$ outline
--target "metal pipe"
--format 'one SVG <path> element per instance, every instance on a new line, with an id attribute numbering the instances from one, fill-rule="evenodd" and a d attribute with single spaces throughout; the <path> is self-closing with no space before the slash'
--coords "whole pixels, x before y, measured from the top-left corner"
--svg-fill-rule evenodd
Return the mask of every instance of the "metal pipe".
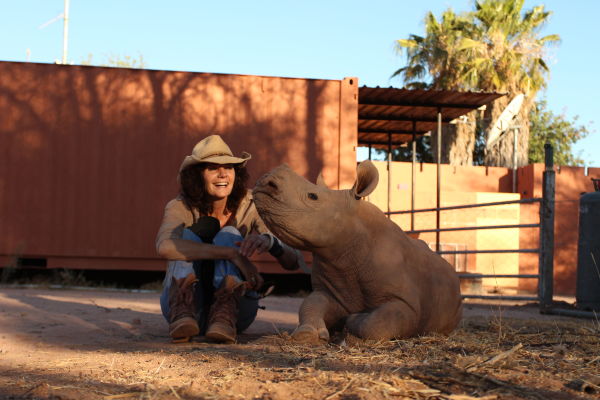
<path id="1" fill-rule="evenodd" d="M 496 202 L 473 204 L 442 207 L 438 210 L 453 210 L 460 209 L 481 207 L 502 205 L 513 204 L 523 204 L 540 202 L 544 199 L 540 198 L 528 198 L 524 199 Z M 433 212 L 439 209 L 437 208 L 430 208 L 428 209 L 419 209 L 413 211 L 415 212 Z M 392 214 L 401 214 L 410 213 L 410 210 L 406 210 L 404 211 L 396 211 L 390 213 Z"/>
<path id="2" fill-rule="evenodd" d="M 391 219 L 391 171 L 392 149 L 392 142 L 391 135 L 392 134 L 388 133 L 388 149 L 387 172 L 388 177 L 387 194 L 387 202 L 388 218 Z"/>
<path id="3" fill-rule="evenodd" d="M 438 254 L 485 254 L 508 253 L 539 253 L 541 249 L 499 249 L 495 250 L 455 250 L 439 251 Z"/>
<path id="4" fill-rule="evenodd" d="M 514 140 L 513 147 L 513 156 L 512 187 L 512 192 L 515 193 L 517 192 L 517 156 L 518 140 L 519 128 L 514 128 L 513 131 Z"/>
<path id="5" fill-rule="evenodd" d="M 468 279 L 491 278 L 539 278 L 539 274 L 503 274 L 499 275 L 489 274 L 458 274 L 458 278 L 468 280 Z"/>
<path id="6" fill-rule="evenodd" d="M 411 230 L 414 230 L 414 223 L 415 195 L 416 171 L 416 121 L 413 121 L 412 149 L 411 150 L 412 161 L 411 168 L 411 226 Z"/>
<path id="7" fill-rule="evenodd" d="M 513 225 L 508 225 L 486 226 L 459 227 L 443 228 L 437 229 L 433 229 L 415 230 L 405 231 L 405 233 L 429 233 L 438 231 L 442 232 L 455 231 L 463 231 L 485 229 L 496 229 L 519 228 L 539 228 L 542 224 L 517 224 Z"/>
<path id="8" fill-rule="evenodd" d="M 63 29 L 63 45 L 62 60 L 62 64 L 65 65 L 67 64 L 68 38 L 68 34 L 69 12 L 69 0 L 64 0 L 64 6 Z"/>
<path id="9" fill-rule="evenodd" d="M 533 301 L 537 301 L 538 299 L 537 297 L 529 296 L 505 296 L 499 295 L 501 296 L 495 295 L 462 295 L 461 297 L 465 299 L 479 299 L 502 300 L 518 300 Z"/>
<path id="10" fill-rule="evenodd" d="M 438 108 L 437 123 L 437 174 L 436 207 L 436 229 L 440 229 L 440 223 L 441 191 L 441 137 L 442 117 L 441 108 L 442 107 Z M 440 233 L 438 230 L 436 233 L 436 252 L 440 253 Z"/>

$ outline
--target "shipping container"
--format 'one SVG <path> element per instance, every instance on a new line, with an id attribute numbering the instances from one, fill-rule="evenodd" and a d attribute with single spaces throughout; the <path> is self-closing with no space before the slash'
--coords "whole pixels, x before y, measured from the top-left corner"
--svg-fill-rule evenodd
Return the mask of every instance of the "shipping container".
<path id="1" fill-rule="evenodd" d="M 236 154 L 246 151 L 253 155 L 248 167 L 252 185 L 262 174 L 283 163 L 289 164 L 296 172 L 314 181 L 321 171 L 330 187 L 350 187 L 355 177 L 358 91 L 356 78 L 323 80 L 80 66 L 8 62 L 0 62 L 0 266 L 23 265 L 52 268 L 136 270 L 165 270 L 165 260 L 157 257 L 154 242 L 166 202 L 177 195 L 176 177 L 180 163 L 198 141 L 210 134 L 220 134 Z M 261 272 L 285 272 L 269 255 L 255 259 Z"/>

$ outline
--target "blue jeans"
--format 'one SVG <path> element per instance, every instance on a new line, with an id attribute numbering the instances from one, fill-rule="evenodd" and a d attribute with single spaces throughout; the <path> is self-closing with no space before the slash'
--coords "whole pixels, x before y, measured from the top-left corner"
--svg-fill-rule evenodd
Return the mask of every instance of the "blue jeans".
<path id="1" fill-rule="evenodd" d="M 171 275 L 178 279 L 200 270 L 202 261 L 174 261 L 169 264 L 169 271 L 167 271 L 167 277 L 163 284 L 163 290 L 160 299 L 161 310 L 164 317 L 169 323 L 169 301 L 168 296 L 171 283 Z M 238 315 L 236 327 L 239 333 L 249 327 L 256 317 L 258 308 L 258 294 L 254 291 L 250 291 L 240 298 L 238 310 Z M 226 275 L 231 275 L 235 277 L 240 281 L 245 280 L 239 270 L 234 264 L 227 260 L 218 259 L 214 261 L 214 274 L 212 283 L 215 290 L 220 287 Z M 220 246 L 238 247 L 235 243 L 243 240 L 243 238 L 237 229 L 231 226 L 226 226 L 219 231 L 213 240 L 213 244 Z M 197 282 L 194 294 L 194 300 L 196 304 L 196 310 L 200 319 L 205 318 L 209 311 L 210 304 L 204 304 L 202 288 L 202 282 Z M 184 229 L 182 238 L 198 242 L 203 241 L 189 229 Z M 199 321 L 201 328 L 201 334 L 204 334 L 202 321 Z M 196 274 L 197 278 L 200 279 L 200 274 Z"/>

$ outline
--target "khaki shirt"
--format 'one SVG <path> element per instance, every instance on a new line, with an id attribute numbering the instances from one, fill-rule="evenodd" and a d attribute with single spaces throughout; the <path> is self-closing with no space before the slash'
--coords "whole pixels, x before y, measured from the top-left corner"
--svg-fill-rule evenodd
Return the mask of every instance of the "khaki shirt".
<path id="1" fill-rule="evenodd" d="M 182 239 L 184 228 L 189 227 L 194 221 L 194 217 L 189 209 L 185 205 L 180 196 L 167 203 L 164 214 L 162 223 L 159 229 L 156 240 L 156 248 L 158 249 L 161 242 L 167 239 Z M 250 191 L 248 190 L 245 196 L 241 201 L 233 218 L 229 220 L 228 224 L 236 228 L 241 234 L 244 237 L 250 233 L 258 233 L 256 234 L 270 233 L 268 229 L 260 217 L 256 208 Z M 306 273 L 310 273 L 306 266 L 302 254 L 297 249 L 293 249 L 282 242 L 283 246 L 286 250 L 295 252 L 296 256 L 295 264 L 287 267 L 292 270 L 300 269 Z M 174 272 L 176 261 L 170 260 L 167 263 L 167 271 L 163 282 L 165 286 L 169 285 Z"/>
<path id="2" fill-rule="evenodd" d="M 183 234 L 183 229 L 190 226 L 194 221 L 194 217 L 181 198 L 177 197 L 167 203 L 162 222 L 157 235 L 156 242 L 156 248 L 158 249 L 161 242 L 166 239 L 181 239 Z M 236 228 L 241 233 L 243 237 L 250 233 L 269 233 L 269 231 L 257 212 L 250 190 L 241 201 L 233 218 L 229 220 L 228 224 Z M 196 218 L 198 217 L 196 211 Z"/>

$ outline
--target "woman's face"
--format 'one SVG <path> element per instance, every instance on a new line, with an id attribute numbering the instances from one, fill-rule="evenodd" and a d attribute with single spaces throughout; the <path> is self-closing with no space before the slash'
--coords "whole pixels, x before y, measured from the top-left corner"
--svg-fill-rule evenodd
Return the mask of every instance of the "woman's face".
<path id="1" fill-rule="evenodd" d="M 209 163 L 203 171 L 203 176 L 205 184 L 205 190 L 210 196 L 216 199 L 223 199 L 228 197 L 232 191 L 235 178 L 235 170 L 232 164 L 215 164 Z"/>

